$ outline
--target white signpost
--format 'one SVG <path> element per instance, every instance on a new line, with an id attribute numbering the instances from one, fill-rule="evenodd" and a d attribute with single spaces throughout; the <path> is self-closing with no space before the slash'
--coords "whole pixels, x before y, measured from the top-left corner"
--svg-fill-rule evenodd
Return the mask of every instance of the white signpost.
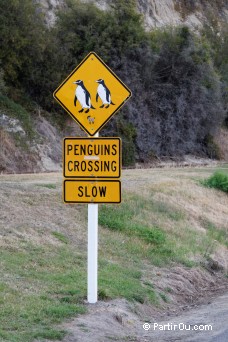
<path id="1" fill-rule="evenodd" d="M 88 239 L 87 262 L 87 297 L 88 303 L 93 304 L 97 302 L 98 298 L 98 204 L 88 204 Z M 96 133 L 95 137 L 99 137 L 99 133 Z"/>
<path id="2" fill-rule="evenodd" d="M 127 87 L 100 58 L 94 52 L 90 52 L 85 58 L 70 74 L 55 91 L 53 95 L 58 102 L 89 135 L 93 139 L 98 141 L 99 131 L 108 121 L 124 104 L 131 97 L 131 92 Z M 120 171 L 117 169 L 115 174 L 111 171 L 98 176 L 91 176 L 86 173 L 82 177 L 81 182 L 86 182 L 85 178 L 87 178 L 87 190 L 93 181 L 102 182 L 107 185 L 103 189 L 110 189 L 107 192 L 107 199 L 102 192 L 103 198 L 97 199 L 97 189 L 95 185 L 92 187 L 93 191 L 84 198 L 79 200 L 79 193 L 75 195 L 75 189 L 79 189 L 81 198 L 84 194 L 82 190 L 84 186 L 79 186 L 80 180 L 75 180 L 74 172 L 72 172 L 73 176 L 63 182 L 64 199 L 65 203 L 88 203 L 88 237 L 87 272 L 87 297 L 88 303 L 95 304 L 98 299 L 98 204 L 93 202 L 99 201 L 99 203 L 120 203 L 121 199 L 120 188 L 120 181 L 105 180 L 105 178 L 112 178 L 119 179 Z M 99 160 L 103 161 L 104 155 L 92 155 L 84 156 L 84 160 Z M 64 163 L 68 161 L 68 172 L 69 170 L 69 165 L 73 165 L 74 160 L 69 163 L 69 159 L 64 148 Z M 115 149 L 112 155 L 120 155 L 120 143 L 115 145 Z M 76 160 L 76 166 L 79 165 L 82 156 L 78 156 L 80 160 Z M 114 160 L 115 165 L 120 168 L 121 164 Z M 64 177 L 67 169 L 67 165 L 64 165 Z M 114 188 L 116 193 L 112 195 L 111 192 Z M 107 142 L 106 149 L 107 151 L 110 147 Z M 74 158 L 78 155 L 75 153 Z M 97 178 L 103 179 L 98 181 Z"/>

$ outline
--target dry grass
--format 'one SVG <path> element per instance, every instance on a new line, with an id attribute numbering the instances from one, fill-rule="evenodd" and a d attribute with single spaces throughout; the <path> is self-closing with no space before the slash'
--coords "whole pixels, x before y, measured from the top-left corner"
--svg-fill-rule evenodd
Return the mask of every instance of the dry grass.
<path id="1" fill-rule="evenodd" d="M 71 205 L 64 205 L 62 201 L 62 194 L 61 175 L 53 174 L 41 174 L 37 175 L 6 175 L 1 177 L 1 186 L 3 190 L 0 194 L 1 207 L 1 211 L 4 218 L 4 225 L 0 228 L 8 238 L 17 239 L 26 239 L 31 242 L 44 244 L 49 243 L 58 243 L 60 242 L 53 236 L 51 232 L 60 231 L 71 238 L 72 233 L 76 239 L 74 231 L 81 235 L 82 240 L 85 241 L 85 208 L 81 206 L 76 207 Z M 57 189 L 50 188 L 53 183 Z M 81 242 L 77 235 L 78 244 Z"/>
<path id="2" fill-rule="evenodd" d="M 199 181 L 209 177 L 215 170 L 215 168 L 202 168 L 198 169 L 194 168 L 192 169 L 176 169 L 168 170 L 164 169 L 160 170 L 148 169 L 143 172 L 142 170 L 133 170 L 125 171 L 125 175 L 123 183 L 123 188 L 140 195 L 148 197 L 152 194 L 154 194 L 154 199 L 169 204 L 178 210 L 182 211 L 188 220 L 193 229 L 198 229 L 203 231 L 205 228 L 203 221 L 208 220 L 210 221 L 218 227 L 224 228 L 228 228 L 228 196 L 217 190 L 211 189 L 206 189 L 199 184 Z"/>
<path id="3" fill-rule="evenodd" d="M 215 168 L 201 168 L 197 169 L 167 169 L 125 170 L 122 177 L 123 195 L 123 204 L 111 207 L 121 214 L 125 223 L 120 231 L 112 230 L 103 227 L 99 227 L 99 283 L 100 295 L 104 298 L 122 297 L 148 304 L 154 302 L 166 305 L 166 300 L 181 303 L 197 297 L 201 288 L 205 288 L 202 296 L 211 289 L 215 290 L 223 280 L 214 275 L 210 275 L 210 287 L 206 283 L 208 278 L 206 270 L 202 271 L 198 265 L 210 257 L 226 270 L 228 257 L 224 241 L 228 225 L 228 196 L 220 191 L 203 187 L 199 181 L 214 173 Z M 4 304 L 2 327 L 0 325 L 0 339 L 7 341 L 32 341 L 32 336 L 47 338 L 59 338 L 64 334 L 53 328 L 54 324 L 81 311 L 80 307 L 75 307 L 86 294 L 87 205 L 67 205 L 62 202 L 62 175 L 56 173 L 31 175 L 0 175 L 0 220 L 1 278 L 2 294 L 9 299 Z M 149 242 L 152 236 L 140 234 L 140 228 L 146 232 L 154 226 L 161 230 L 166 239 L 157 245 Z M 131 219 L 127 221 L 124 208 L 130 215 Z M 185 289 L 189 282 L 191 286 L 187 294 Z M 192 268 L 185 267 L 190 260 Z M 135 230 L 130 232 L 132 223 Z M 167 283 L 167 273 L 171 279 Z M 100 216 L 103 208 L 100 206 Z M 167 291 L 168 286 L 172 292 Z M 158 267 L 159 263 L 164 267 Z"/>

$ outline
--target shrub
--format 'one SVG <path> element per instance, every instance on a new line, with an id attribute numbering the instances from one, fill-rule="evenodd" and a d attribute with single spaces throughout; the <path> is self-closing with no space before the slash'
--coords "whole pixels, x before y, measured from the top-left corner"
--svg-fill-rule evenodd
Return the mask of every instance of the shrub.
<path id="1" fill-rule="evenodd" d="M 4 79 L 4 70 L 3 72 L 2 68 L 0 68 L 0 94 L 6 94 L 7 90 L 7 89 Z"/>
<path id="2" fill-rule="evenodd" d="M 1 0 L 0 25 L 0 29 L 1 33 L 0 38 L 0 44 L 1 48 L 0 53 L 0 58 L 5 74 L 5 78 L 8 84 L 16 88 L 21 88 L 22 85 L 28 85 L 32 80 L 41 60 L 42 60 L 43 49 L 45 45 L 45 39 L 46 29 L 41 12 L 34 2 L 29 0 L 18 1 L 16 0 Z"/>
<path id="3" fill-rule="evenodd" d="M 208 155 L 208 149 L 205 143 L 205 138 L 210 134 L 213 138 L 216 128 L 220 126 L 224 118 L 221 84 L 219 77 L 215 70 L 211 61 L 210 47 L 186 28 L 177 28 L 170 30 L 162 30 L 154 32 L 150 37 L 149 41 L 131 50 L 130 48 L 118 69 L 118 75 L 125 83 L 130 85 L 133 96 L 124 109 L 124 119 L 132 124 L 136 131 L 135 142 L 138 160 L 146 162 L 151 149 L 155 156 L 180 156 L 191 153 Z M 116 129 L 119 125 L 116 118 Z"/>
<path id="4" fill-rule="evenodd" d="M 223 172 L 221 171 L 217 171 L 208 179 L 203 182 L 204 185 L 211 188 L 216 188 L 225 192 L 228 193 L 228 173 Z"/>
<path id="5" fill-rule="evenodd" d="M 119 115 L 114 117 L 101 132 L 107 135 L 120 135 L 123 140 L 123 161 L 126 166 L 134 165 L 135 161 L 148 161 L 152 150 L 154 156 L 180 156 L 190 153 L 210 155 L 216 155 L 216 147 L 205 143 L 209 135 L 213 138 L 217 128 L 224 120 L 227 101 L 227 76 L 219 77 L 218 69 L 223 75 L 227 75 L 227 34 L 223 35 L 224 40 L 218 40 L 209 29 L 202 37 L 197 36 L 186 27 L 159 29 L 148 32 L 144 30 L 141 17 L 135 10 L 135 1 L 118 0 L 109 2 L 110 7 L 109 11 L 103 11 L 94 5 L 74 0 L 66 0 L 66 6 L 58 12 L 55 26 L 49 29 L 44 24 L 42 11 L 33 1 L 3 0 L 1 5 L 0 22 L 0 43 L 1 47 L 0 56 L 6 86 L 11 87 L 10 95 L 14 101 L 21 101 L 22 97 L 31 99 L 41 107 L 52 112 L 53 117 L 60 123 L 65 122 L 67 116 L 53 100 L 52 93 L 60 83 L 91 50 L 96 51 L 122 81 L 132 89 L 133 98 L 124 106 Z M 4 80 L 0 72 L 0 92 Z M 215 60 L 216 68 L 212 65 Z"/>
<path id="6" fill-rule="evenodd" d="M 225 124 L 228 128 L 228 24 L 226 20 L 221 23 L 216 15 L 212 11 L 208 17 L 207 23 L 206 21 L 201 33 L 204 38 L 209 42 L 211 49 L 214 64 L 218 71 L 221 78 L 222 86 L 222 95 L 223 105 L 226 111 Z"/>

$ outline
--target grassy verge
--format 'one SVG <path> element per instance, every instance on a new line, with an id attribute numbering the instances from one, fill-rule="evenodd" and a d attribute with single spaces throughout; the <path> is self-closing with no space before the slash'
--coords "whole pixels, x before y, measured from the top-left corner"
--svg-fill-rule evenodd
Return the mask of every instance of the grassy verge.
<path id="1" fill-rule="evenodd" d="M 1 248 L 1 262 L 0 305 L 1 309 L 0 314 L 0 338 L 2 341 L 19 342 L 32 341 L 36 338 L 61 339 L 65 333 L 61 330 L 54 327 L 65 318 L 73 316 L 79 313 L 84 313 L 85 309 L 81 304 L 86 285 L 85 273 L 85 260 L 79 255 L 75 255 L 71 250 L 64 247 L 54 248 L 50 248 L 35 247 L 28 244 L 24 244 L 13 250 Z"/>
<path id="2" fill-rule="evenodd" d="M 85 304 L 87 280 L 86 253 L 86 206 L 66 206 L 61 203 L 60 184 L 54 184 L 51 175 L 48 183 L 27 184 L 25 188 L 17 182 L 17 186 L 10 198 L 6 197 L 5 202 L 9 202 L 26 214 L 26 220 L 30 235 L 26 235 L 26 228 L 20 228 L 20 234 L 14 234 L 8 220 L 5 221 L 4 234 L 8 234 L 1 247 L 0 260 L 0 341 L 21 342 L 31 342 L 37 339 L 61 340 L 66 333 L 57 326 L 65 319 L 86 312 Z M 224 227 L 207 216 L 215 194 L 199 185 L 198 181 L 192 179 L 192 172 L 182 182 L 182 187 L 172 182 L 160 182 L 159 188 L 154 184 L 148 186 L 146 192 L 138 193 L 127 191 L 123 192 L 123 202 L 119 205 L 99 205 L 99 222 L 100 226 L 99 241 L 99 300 L 125 298 L 131 301 L 157 304 L 168 301 L 170 289 L 158 292 L 155 287 L 154 268 L 150 265 L 164 266 L 181 263 L 189 267 L 196 265 L 209 256 L 216 244 L 227 245 L 227 233 Z M 197 209 L 195 221 L 189 220 L 189 215 Z M 7 218 L 11 212 L 10 206 L 5 206 Z M 39 219 L 42 212 L 40 225 L 34 225 L 34 221 Z M 185 203 L 184 207 L 177 203 L 177 198 Z M 34 241 L 31 236 L 31 229 L 34 229 Z M 222 198 L 225 202 L 227 196 L 221 193 Z M 193 211 L 188 211 L 192 205 L 196 206 Z M 198 191 L 204 193 L 200 199 Z M 193 225 L 200 224 L 201 230 Z M 211 200 L 204 198 L 211 195 Z M 183 189 L 185 182 L 187 187 Z M 194 185 L 194 191 L 190 192 Z M 198 210 L 201 204 L 202 210 Z"/>
<path id="3" fill-rule="evenodd" d="M 215 238 L 223 240 L 222 232 L 216 234 L 216 229 L 209 227 L 207 236 L 203 238 L 195 231 L 186 227 L 185 214 L 164 203 L 146 199 L 139 196 L 125 193 L 123 203 L 116 206 L 106 205 L 100 206 L 99 220 L 101 225 L 111 230 L 102 243 L 106 247 L 100 249 L 99 268 L 99 296 L 101 300 L 121 297 L 142 303 L 157 303 L 161 300 L 167 301 L 167 297 L 155 292 L 151 281 L 142 281 L 142 272 L 145 262 L 157 265 L 165 265 L 175 261 L 190 266 L 197 264 L 191 259 L 191 255 L 203 255 Z M 40 339 L 44 338 L 56 340 L 61 339 L 66 332 L 54 327 L 64 319 L 85 312 L 83 302 L 86 298 L 86 254 L 83 255 L 76 250 L 70 240 L 61 233 L 53 232 L 53 236 L 60 242 L 60 246 L 35 246 L 22 241 L 16 248 L 1 248 L 0 316 L 0 337 L 3 341 L 18 342 L 32 341 L 36 338 Z M 152 224 L 151 214 L 161 219 L 160 226 Z M 175 230 L 168 232 L 165 226 L 170 223 L 174 224 Z"/>
<path id="4" fill-rule="evenodd" d="M 209 233 L 205 236 L 190 226 L 184 212 L 180 211 L 168 204 L 154 200 L 152 197 L 147 199 L 138 195 L 125 194 L 127 200 L 118 206 L 105 205 L 101 206 L 99 213 L 99 224 L 122 235 L 124 242 L 122 246 L 128 256 L 133 256 L 140 261 L 143 257 L 156 266 L 163 266 L 171 262 L 179 262 L 187 266 L 191 266 L 196 265 L 195 255 L 204 255 L 204 251 L 208 249 L 208 245 L 210 245 L 213 238 Z"/>
<path id="5" fill-rule="evenodd" d="M 52 235 L 60 242 L 58 246 L 47 245 L 38 247 L 22 241 L 14 248 L 2 247 L 0 259 L 1 264 L 0 301 L 0 340 L 14 342 L 31 342 L 35 339 L 61 340 L 66 333 L 56 326 L 65 319 L 86 312 L 84 304 L 86 297 L 87 276 L 86 263 L 86 255 L 78 251 L 70 240 L 61 233 L 53 232 Z M 142 264 L 140 259 L 138 263 L 130 262 L 126 268 L 125 262 L 117 263 L 118 249 L 113 260 L 107 255 L 100 253 L 99 264 L 99 299 L 102 300 L 122 297 L 132 301 L 156 303 L 157 297 L 150 284 L 145 284 L 141 281 L 142 275 L 141 269 Z"/>
<path id="6" fill-rule="evenodd" d="M 221 244 L 226 245 L 224 246 L 228 247 L 228 229 L 223 228 L 219 228 L 219 229 L 211 222 L 206 220 L 204 223 L 204 227 L 207 229 L 207 233 L 211 240 L 213 241 L 217 241 Z"/>

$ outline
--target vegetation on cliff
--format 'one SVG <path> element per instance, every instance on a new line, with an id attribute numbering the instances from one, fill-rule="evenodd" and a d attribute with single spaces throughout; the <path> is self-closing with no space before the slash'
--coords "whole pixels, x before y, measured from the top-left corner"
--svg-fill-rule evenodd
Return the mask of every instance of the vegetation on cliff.
<path id="1" fill-rule="evenodd" d="M 1 67 L 0 80 L 0 91 L 6 93 L 12 99 L 28 109 L 38 106 L 50 112 L 64 123 L 66 116 L 52 98 L 52 92 L 77 64 L 91 51 L 95 51 L 133 91 L 133 98 L 109 123 L 101 133 L 107 135 L 120 135 L 123 139 L 123 154 L 125 166 L 134 164 L 135 160 L 147 161 L 154 157 L 169 156 L 181 156 L 187 154 L 209 155 L 211 157 L 219 157 L 219 151 L 213 143 L 213 136 L 217 129 L 223 122 L 227 122 L 227 94 L 228 74 L 227 47 L 228 35 L 225 25 L 220 31 L 215 20 L 205 26 L 201 36 L 195 34 L 186 27 L 167 28 L 145 32 L 140 15 L 136 13 L 134 1 L 116 0 L 109 11 L 105 12 L 90 4 L 85 4 L 78 1 L 67 0 L 65 8 L 57 13 L 57 19 L 54 27 L 47 28 L 41 10 L 29 0 L 21 2 L 17 0 L 3 0 L 0 21 L 1 36 L 0 41 L 2 48 L 0 52 Z"/>

